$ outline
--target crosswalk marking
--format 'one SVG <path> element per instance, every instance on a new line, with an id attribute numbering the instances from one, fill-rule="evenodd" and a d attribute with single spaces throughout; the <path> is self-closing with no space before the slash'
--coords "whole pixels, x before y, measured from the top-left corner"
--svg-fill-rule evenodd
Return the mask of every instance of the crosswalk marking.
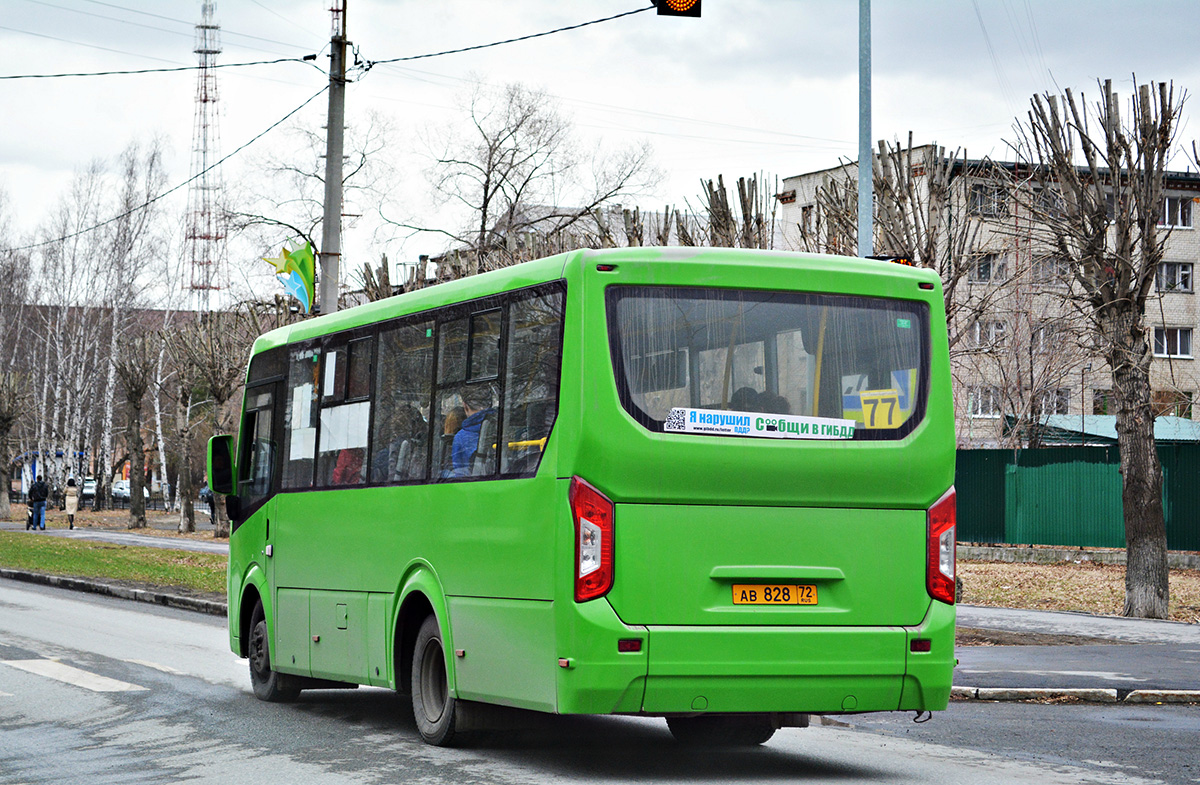
<path id="1" fill-rule="evenodd" d="M 0 661 L 4 664 L 24 671 L 56 680 L 96 692 L 142 691 L 148 688 L 98 675 L 50 659 L 35 659 L 33 660 L 16 660 Z"/>

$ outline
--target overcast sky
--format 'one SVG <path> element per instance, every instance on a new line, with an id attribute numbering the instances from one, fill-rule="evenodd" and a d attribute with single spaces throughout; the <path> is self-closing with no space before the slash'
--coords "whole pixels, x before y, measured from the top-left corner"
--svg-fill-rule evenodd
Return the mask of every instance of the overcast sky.
<path id="1" fill-rule="evenodd" d="M 649 209 L 696 199 L 700 180 L 724 174 L 727 182 L 757 172 L 783 177 L 834 165 L 857 150 L 857 3 L 852 0 L 706 0 L 702 19 L 658 18 L 652 11 L 527 42 L 372 69 L 347 91 L 347 116 L 354 123 L 372 109 L 393 123 L 398 210 L 420 211 L 425 181 L 420 131 L 457 122 L 456 103 L 473 77 L 526 83 L 557 96 L 585 142 L 617 146 L 647 139 L 665 176 L 658 190 L 641 201 Z M 1111 78 L 1126 95 L 1133 80 L 1171 80 L 1189 91 L 1200 84 L 1196 3 L 1044 0 L 875 0 L 873 6 L 874 138 L 907 137 L 966 149 L 971 157 L 1009 157 L 1005 142 L 1031 94 L 1071 87 L 1095 96 L 1097 79 Z M 96 159 L 113 159 L 129 142 L 159 136 L 167 143 L 170 185 L 187 180 L 195 106 L 195 72 L 0 82 L 0 187 L 8 192 L 17 229 L 33 233 L 68 186 L 74 171 Z M 199 0 L 2 0 L 0 22 L 0 76 L 195 65 L 193 26 L 200 18 Z M 570 25 L 650 5 L 640 0 L 348 0 L 348 34 L 363 59 L 378 60 L 470 46 Z M 216 9 L 226 64 L 321 52 L 316 63 L 327 65 L 330 0 L 222 0 Z M 219 71 L 221 153 L 229 153 L 300 105 L 328 81 L 310 65 L 288 64 Z M 365 227 L 353 227 L 344 241 L 351 257 L 386 251 L 394 261 L 441 250 L 445 241 L 432 236 L 372 245 Z M 226 163 L 225 178 L 236 181 L 255 158 L 284 143 L 275 131 Z M 308 106 L 307 120 L 319 124 L 327 104 L 324 96 Z M 1196 137 L 1185 110 L 1184 143 Z M 172 209 L 184 211 L 182 192 Z M 1171 163 L 1184 169 L 1182 154 Z"/>

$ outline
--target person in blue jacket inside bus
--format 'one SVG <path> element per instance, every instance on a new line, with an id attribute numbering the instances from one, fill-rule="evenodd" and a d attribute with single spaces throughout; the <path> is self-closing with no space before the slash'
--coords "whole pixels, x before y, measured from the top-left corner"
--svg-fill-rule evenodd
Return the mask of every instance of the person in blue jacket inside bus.
<path id="1" fill-rule="evenodd" d="M 491 389 L 486 385 L 476 385 L 465 388 L 461 395 L 465 417 L 460 428 L 453 438 L 451 449 L 452 470 L 450 476 L 455 477 L 471 476 L 472 463 L 479 446 L 480 433 L 484 422 L 496 413 L 492 403 Z"/>

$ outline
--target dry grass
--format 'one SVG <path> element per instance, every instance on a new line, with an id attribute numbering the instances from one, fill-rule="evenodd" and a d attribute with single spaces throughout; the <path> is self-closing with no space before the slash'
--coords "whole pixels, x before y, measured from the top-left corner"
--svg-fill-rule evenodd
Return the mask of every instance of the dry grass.
<path id="1" fill-rule="evenodd" d="M 1068 563 L 1040 564 L 959 561 L 958 568 L 963 584 L 962 603 L 984 606 L 1084 612 L 1114 615 L 1121 614 L 1124 597 L 1125 570 L 1123 566 L 1088 563 Z M 1177 621 L 1200 622 L 1200 570 L 1170 570 L 1170 618 Z"/>

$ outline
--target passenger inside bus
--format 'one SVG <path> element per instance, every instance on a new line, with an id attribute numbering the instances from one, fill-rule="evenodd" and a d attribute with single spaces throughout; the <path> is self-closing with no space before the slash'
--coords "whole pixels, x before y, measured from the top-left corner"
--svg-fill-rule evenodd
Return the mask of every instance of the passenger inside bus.
<path id="1" fill-rule="evenodd" d="M 485 385 L 467 386 L 462 392 L 463 412 L 465 416 L 459 429 L 453 438 L 451 448 L 452 477 L 469 477 L 474 473 L 476 453 L 480 450 L 481 433 L 485 430 L 491 430 L 486 436 L 489 441 L 494 439 L 494 422 L 496 410 L 493 406 L 490 388 Z M 492 429 L 488 429 L 487 425 L 492 425 Z"/>

